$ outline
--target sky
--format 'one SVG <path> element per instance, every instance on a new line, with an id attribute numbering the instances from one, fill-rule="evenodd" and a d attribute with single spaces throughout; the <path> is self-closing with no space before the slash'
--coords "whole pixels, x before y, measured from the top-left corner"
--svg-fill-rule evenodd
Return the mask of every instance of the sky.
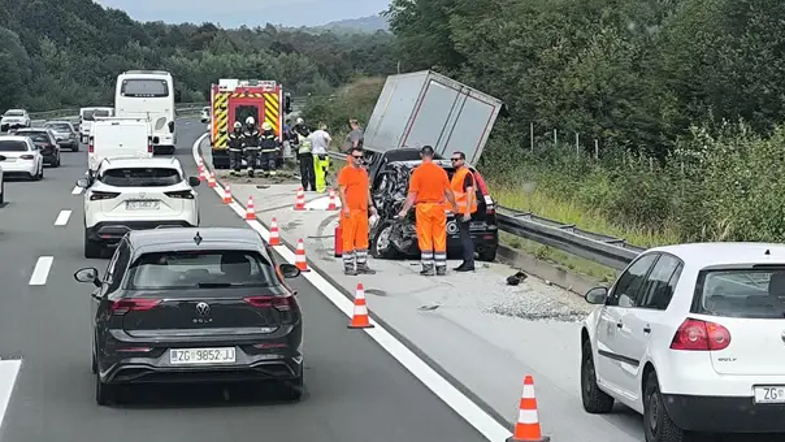
<path id="1" fill-rule="evenodd" d="M 269 22 L 286 26 L 315 26 L 338 20 L 376 15 L 388 6 L 390 0 L 211 0 L 95 0 L 95 2 L 107 7 L 124 10 L 134 19 L 142 21 L 163 21 L 169 23 L 191 22 L 196 23 L 208 22 L 218 23 L 225 28 L 237 27 L 244 25 L 251 27 Z"/>

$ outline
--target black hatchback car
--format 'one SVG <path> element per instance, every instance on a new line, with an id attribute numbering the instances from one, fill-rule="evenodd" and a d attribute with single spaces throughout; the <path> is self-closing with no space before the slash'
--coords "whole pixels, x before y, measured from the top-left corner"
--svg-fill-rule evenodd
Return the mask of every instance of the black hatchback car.
<path id="1" fill-rule="evenodd" d="M 44 160 L 44 164 L 54 167 L 59 167 L 61 163 L 60 146 L 58 145 L 56 137 L 50 128 L 27 128 L 18 130 L 14 135 L 29 137 L 38 148 L 39 149 Z"/>
<path id="2" fill-rule="evenodd" d="M 93 339 L 92 369 L 96 376 L 96 400 L 99 406 L 117 402 L 119 388 L 140 384 L 274 381 L 287 399 L 299 400 L 303 387 L 302 314 L 293 292 L 285 283 L 284 278 L 296 278 L 301 272 L 291 264 L 277 265 L 269 249 L 258 234 L 249 229 L 217 228 L 170 228 L 129 232 L 120 242 L 102 278 L 95 268 L 81 268 L 73 275 L 77 281 L 95 284 L 92 295 Z"/>

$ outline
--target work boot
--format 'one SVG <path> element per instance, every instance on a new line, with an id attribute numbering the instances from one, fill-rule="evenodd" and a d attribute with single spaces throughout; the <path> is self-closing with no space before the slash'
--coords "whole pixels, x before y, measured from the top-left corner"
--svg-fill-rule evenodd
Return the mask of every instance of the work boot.
<path id="1" fill-rule="evenodd" d="M 466 263 L 462 263 L 462 264 L 455 268 L 454 267 L 454 271 L 459 272 L 470 272 L 475 270 L 474 266 L 472 265 L 467 265 Z"/>
<path id="2" fill-rule="evenodd" d="M 420 273 L 420 275 L 425 276 L 434 276 L 435 274 L 433 265 L 422 265 L 422 269 Z"/>
<path id="3" fill-rule="evenodd" d="M 237 174 L 238 173 L 234 170 L 231 170 L 230 172 L 230 176 L 236 176 Z"/>
<path id="4" fill-rule="evenodd" d="M 437 267 L 436 268 L 436 275 L 439 276 L 445 276 L 447 272 L 446 266 L 439 266 Z"/>
<path id="5" fill-rule="evenodd" d="M 344 267 L 344 275 L 349 276 L 356 276 L 358 275 L 358 271 L 353 267 Z"/>
<path id="6" fill-rule="evenodd" d="M 363 263 L 364 264 L 357 264 L 357 273 L 360 274 L 369 275 L 373 275 L 377 273 L 376 271 L 370 268 L 369 268 L 367 264 Z"/>

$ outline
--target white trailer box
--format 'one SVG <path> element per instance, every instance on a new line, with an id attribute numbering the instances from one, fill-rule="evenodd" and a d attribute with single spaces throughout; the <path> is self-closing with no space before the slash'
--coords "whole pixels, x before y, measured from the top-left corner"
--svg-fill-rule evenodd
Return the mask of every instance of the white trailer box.
<path id="1" fill-rule="evenodd" d="M 394 75 L 388 77 L 366 128 L 364 139 L 364 147 L 369 150 L 380 152 L 403 148 L 419 148 L 425 145 L 431 145 L 439 155 L 448 156 L 454 151 L 463 151 L 469 163 L 477 164 L 495 121 L 503 105 L 502 101 L 430 70 L 410 73 Z"/>

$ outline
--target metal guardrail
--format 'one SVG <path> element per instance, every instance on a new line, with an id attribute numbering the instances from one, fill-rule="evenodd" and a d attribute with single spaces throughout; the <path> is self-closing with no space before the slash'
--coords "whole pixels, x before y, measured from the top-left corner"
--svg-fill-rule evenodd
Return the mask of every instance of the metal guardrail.
<path id="1" fill-rule="evenodd" d="M 30 117 L 32 121 L 44 121 L 56 118 L 73 118 L 79 115 L 80 108 L 67 108 L 69 109 L 64 109 L 41 112 L 30 112 Z M 181 113 L 183 112 L 200 111 L 202 107 L 207 106 L 208 102 L 194 102 L 190 103 L 181 103 L 176 105 L 176 111 Z M 105 107 L 112 107 L 111 104 Z"/>
<path id="2" fill-rule="evenodd" d="M 548 246 L 598 263 L 616 270 L 622 270 L 638 255 L 646 249 L 627 244 L 625 240 L 582 230 L 573 225 L 565 224 L 538 216 L 530 212 L 524 212 L 497 205 L 497 220 L 499 229 L 510 234 Z M 336 152 L 330 152 L 330 157 L 340 161 L 345 161 L 347 155 Z"/>

